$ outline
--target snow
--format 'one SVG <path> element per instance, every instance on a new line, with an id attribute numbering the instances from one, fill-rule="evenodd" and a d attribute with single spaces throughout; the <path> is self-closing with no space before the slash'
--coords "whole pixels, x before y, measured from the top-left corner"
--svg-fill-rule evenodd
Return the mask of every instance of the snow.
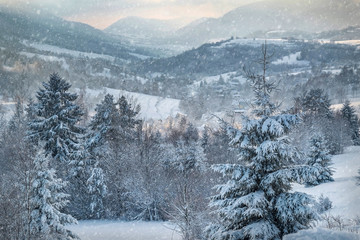
<path id="1" fill-rule="evenodd" d="M 107 55 L 92 53 L 82 52 L 68 49 L 50 45 L 46 44 L 36 43 L 31 43 L 27 41 L 23 41 L 23 44 L 26 46 L 34 48 L 38 50 L 44 51 L 48 51 L 57 54 L 66 54 L 75 57 L 81 57 L 96 58 L 100 58 L 111 61 L 113 62 L 115 59 L 114 57 Z"/>
<path id="2" fill-rule="evenodd" d="M 328 213 L 332 215 L 339 215 L 349 219 L 360 216 L 360 206 L 359 202 L 360 190 L 360 186 L 356 185 L 356 181 L 355 177 L 358 176 L 358 169 L 360 169 L 360 146 L 353 146 L 347 148 L 343 154 L 334 156 L 332 157 L 333 165 L 331 166 L 335 171 L 333 177 L 335 182 L 324 183 L 314 187 L 306 187 L 298 185 L 294 185 L 294 191 L 305 192 L 317 198 L 322 194 L 333 202 L 333 208 Z"/>
<path id="3" fill-rule="evenodd" d="M 293 44 L 286 40 L 282 39 L 265 39 L 257 38 L 253 39 L 251 38 L 247 39 L 243 38 L 238 38 L 240 39 L 233 39 L 229 41 L 223 43 L 219 46 L 212 47 L 215 48 L 222 48 L 230 46 L 239 45 L 249 45 L 254 47 L 258 47 L 263 45 L 265 42 L 265 40 L 267 44 L 280 45 L 284 46 L 287 45 L 293 45 Z"/>
<path id="4" fill-rule="evenodd" d="M 204 77 L 200 80 L 195 82 L 194 85 L 195 86 L 200 86 L 200 83 L 203 82 L 208 83 L 206 84 L 211 84 L 216 82 L 222 77 L 225 82 L 228 82 L 233 79 L 233 80 L 237 80 L 242 84 L 246 82 L 248 80 L 242 76 L 237 76 L 236 77 L 237 73 L 236 71 L 232 72 L 229 72 L 218 75 Z"/>
<path id="5" fill-rule="evenodd" d="M 65 59 L 66 58 L 60 58 L 56 56 L 48 55 L 37 54 L 33 53 L 25 52 L 20 52 L 20 54 L 29 58 L 36 57 L 43 60 L 47 62 L 57 62 L 61 63 L 61 67 L 65 70 L 69 70 L 70 66 L 67 63 Z"/>
<path id="6" fill-rule="evenodd" d="M 141 108 L 140 115 L 139 113 L 141 119 L 150 120 L 148 119 L 160 120 L 164 120 L 170 116 L 175 117 L 180 111 L 179 104 L 180 100 L 176 99 L 168 98 L 144 94 L 109 88 L 105 88 L 98 90 L 86 89 L 86 98 L 90 99 L 90 101 L 99 101 L 94 99 L 101 95 L 105 92 L 113 95 L 116 99 L 123 95 L 132 98 L 136 100 L 137 104 L 140 104 Z"/>
<path id="7" fill-rule="evenodd" d="M 350 98 L 349 97 L 350 103 L 351 101 L 350 106 L 354 107 L 355 109 L 360 108 L 360 99 L 358 98 Z M 340 104 L 334 104 L 329 107 L 334 111 L 338 111 L 345 105 L 342 103 L 338 103 Z"/>
<path id="8" fill-rule="evenodd" d="M 323 72 L 337 75 L 341 72 L 341 69 L 325 69 L 321 71 Z"/>
<path id="9" fill-rule="evenodd" d="M 78 225 L 73 225 L 66 227 L 72 231 L 76 234 L 83 240 L 115 240 L 156 240 L 181 240 L 181 236 L 174 230 L 174 226 L 171 225 L 167 222 L 127 222 L 121 221 L 99 220 L 90 220 L 86 221 L 80 221 Z"/>
<path id="10" fill-rule="evenodd" d="M 142 60 L 144 60 L 150 58 L 149 56 L 138 54 L 134 53 L 130 53 L 130 55 L 134 56 Z"/>
<path id="11" fill-rule="evenodd" d="M 313 229 L 300 231 L 298 233 L 286 235 L 283 240 L 360 240 L 360 235 L 352 233 L 335 231 L 321 228 L 315 228 L 317 229 Z"/>
<path id="12" fill-rule="evenodd" d="M 286 56 L 281 59 L 279 59 L 271 63 L 276 65 L 283 64 L 294 65 L 303 66 L 307 66 L 309 65 L 309 61 L 298 60 L 301 56 L 301 52 L 298 52 L 291 54 L 288 56 Z"/>
<path id="13" fill-rule="evenodd" d="M 360 45 L 360 40 L 344 40 L 342 41 L 335 41 L 336 44 L 340 44 L 353 45 Z"/>

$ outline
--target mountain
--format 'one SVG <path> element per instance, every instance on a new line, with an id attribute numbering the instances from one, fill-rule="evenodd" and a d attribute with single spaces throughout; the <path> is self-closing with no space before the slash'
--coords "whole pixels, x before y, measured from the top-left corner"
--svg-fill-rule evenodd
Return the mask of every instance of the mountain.
<path id="1" fill-rule="evenodd" d="M 251 65 L 258 58 L 261 53 L 261 47 L 264 43 L 264 39 L 242 38 L 233 38 L 213 43 L 206 43 L 197 48 L 186 51 L 178 55 L 166 58 L 154 59 L 147 59 L 142 62 L 136 63 L 132 67 L 139 73 L 147 73 L 154 72 L 172 75 L 192 77 L 211 75 L 217 75 L 241 70 L 243 66 Z M 288 70 L 291 64 L 293 69 L 298 68 L 308 67 L 310 63 L 317 66 L 320 63 L 332 65 L 338 65 L 349 64 L 356 61 L 356 59 L 360 59 L 360 53 L 356 46 L 337 44 L 323 44 L 316 41 L 311 41 L 276 39 L 267 39 L 268 50 L 273 53 L 272 60 L 272 64 L 269 71 L 277 72 Z"/>
<path id="2" fill-rule="evenodd" d="M 360 38 L 360 26 L 352 26 L 347 28 L 339 30 L 335 30 L 319 33 L 318 36 L 319 39 L 328 39 L 336 41 L 347 40 L 359 40 Z"/>
<path id="3" fill-rule="evenodd" d="M 258 2 L 242 6 L 229 12 L 220 18 L 213 19 L 208 19 L 197 24 L 177 30 L 177 38 L 187 42 L 191 41 L 196 44 L 199 44 L 214 40 L 228 38 L 232 36 L 243 37 L 263 37 L 265 33 L 271 31 L 308 32 L 312 33 L 326 31 L 341 29 L 351 26 L 360 25 L 360 0 L 346 0 L 342 1 L 334 0 L 318 0 L 314 1 L 304 0 L 270 0 L 268 1 Z"/>
<path id="4" fill-rule="evenodd" d="M 68 21 L 48 13 L 39 11 L 35 13 L 30 11 L 9 9 L 9 8 L 0 6 L 0 27 L 1 35 L 0 39 L 4 42 L 14 41 L 23 42 L 24 40 L 37 43 L 46 44 L 77 51 L 84 52 L 89 52 L 108 55 L 124 59 L 137 59 L 131 53 L 147 55 L 145 50 L 139 48 L 135 48 L 124 42 L 86 24 Z"/>
<path id="5" fill-rule="evenodd" d="M 176 20 L 167 20 L 149 19 L 131 16 L 133 17 L 129 17 L 123 18 L 114 23 L 105 29 L 104 31 L 111 34 L 123 36 L 131 38 L 150 38 L 154 37 L 158 38 L 165 37 L 172 33 L 182 25 L 180 21 L 175 19 Z"/>

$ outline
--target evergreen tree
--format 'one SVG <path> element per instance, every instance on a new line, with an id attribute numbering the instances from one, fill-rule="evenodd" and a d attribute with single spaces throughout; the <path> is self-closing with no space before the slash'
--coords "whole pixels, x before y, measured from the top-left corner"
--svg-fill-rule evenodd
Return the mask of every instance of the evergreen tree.
<path id="1" fill-rule="evenodd" d="M 350 105 L 350 101 L 346 100 L 341 110 L 342 117 L 347 121 L 353 144 L 357 146 L 360 145 L 360 138 L 359 125 L 359 121 L 358 117 L 355 112 L 355 109 L 351 106 Z"/>
<path id="2" fill-rule="evenodd" d="M 209 226 L 207 230 L 210 239 L 219 240 L 224 239 L 241 240 L 257 239 L 268 240 L 282 239 L 284 235 L 308 228 L 312 220 L 316 217 L 316 213 L 310 207 L 312 200 L 307 194 L 298 192 L 290 192 L 292 183 L 296 182 L 302 184 L 314 175 L 317 170 L 309 166 L 296 166 L 294 163 L 299 154 L 290 144 L 286 136 L 290 130 L 299 120 L 298 116 L 289 114 L 278 114 L 276 106 L 270 100 L 271 93 L 275 88 L 273 83 L 269 82 L 265 75 L 269 59 L 265 45 L 263 49 L 263 57 L 260 61 L 263 68 L 263 75 L 248 74 L 251 81 L 255 96 L 253 113 L 255 118 L 245 118 L 241 130 L 231 129 L 229 131 L 233 137 L 232 143 L 240 148 L 240 162 L 246 164 L 222 164 L 213 166 L 213 169 L 228 177 L 228 182 L 217 186 L 218 194 L 212 198 L 210 206 L 214 207 L 221 223 Z"/>
<path id="3" fill-rule="evenodd" d="M 110 157 L 110 150 L 111 141 L 115 143 L 119 141 L 121 127 L 120 126 L 120 116 L 119 111 L 116 107 L 113 96 L 109 94 L 106 94 L 102 102 L 96 106 L 95 110 L 96 112 L 90 122 L 89 127 L 91 132 L 88 134 L 86 144 L 87 156 L 90 175 L 86 183 L 91 199 L 90 203 L 91 217 L 100 218 L 104 212 L 104 208 L 103 201 L 107 193 L 107 186 L 106 186 L 104 173 L 102 166 L 106 160 Z"/>
<path id="4" fill-rule="evenodd" d="M 44 146 L 45 154 L 53 157 L 55 161 L 68 163 L 76 158 L 81 146 L 78 139 L 82 129 L 76 125 L 79 121 L 82 115 L 81 109 L 74 102 L 77 98 L 77 94 L 73 94 L 68 92 L 71 85 L 63 79 L 56 73 L 50 75 L 50 82 L 42 82 L 43 87 L 44 88 L 37 92 L 37 103 L 34 105 L 36 116 L 34 120 L 30 122 L 30 130 L 28 136 L 32 139 L 39 139 L 40 141 L 45 143 Z"/>
<path id="5" fill-rule="evenodd" d="M 91 174 L 87 182 L 89 194 L 91 195 L 91 204 L 90 202 L 91 217 L 96 218 L 101 218 L 104 214 L 104 205 L 103 200 L 106 196 L 107 192 L 107 186 L 106 186 L 104 173 L 101 167 L 99 167 L 97 163 L 92 167 L 91 172 Z"/>
<path id="6" fill-rule="evenodd" d="M 49 159 L 41 151 L 34 160 L 36 175 L 32 183 L 31 216 L 30 228 L 32 236 L 37 239 L 76 239 L 76 236 L 64 227 L 65 224 L 72 224 L 78 222 L 72 216 L 62 213 L 61 211 L 65 206 L 69 202 L 65 199 L 69 196 L 63 192 L 66 185 L 67 184 L 60 179 L 56 178 L 55 169 L 49 169 Z"/>
<path id="7" fill-rule="evenodd" d="M 127 129 L 134 129 L 136 125 L 137 125 L 141 122 L 135 118 L 139 114 L 140 110 L 140 106 L 138 105 L 132 106 L 124 96 L 121 96 L 117 104 L 119 106 L 120 120 L 120 125 L 124 130 Z"/>
<path id="8" fill-rule="evenodd" d="M 9 122 L 9 130 L 12 132 L 25 132 L 26 126 L 25 115 L 23 105 L 19 98 L 18 98 L 16 102 L 14 115 L 12 117 Z"/>
<path id="9" fill-rule="evenodd" d="M 91 121 L 89 125 L 91 132 L 88 138 L 87 144 L 87 148 L 93 151 L 95 147 L 97 147 L 102 144 L 103 144 L 107 141 L 114 141 L 119 140 L 120 130 L 120 114 L 117 108 L 112 95 L 107 94 L 102 102 L 96 106 L 95 111 L 96 112 Z"/>
<path id="10" fill-rule="evenodd" d="M 334 181 L 333 177 L 332 179 L 333 171 L 329 166 L 331 165 L 331 158 L 329 154 L 329 152 L 326 148 L 326 144 L 324 138 L 318 135 L 316 135 L 310 139 L 310 151 L 308 155 L 307 165 L 313 166 L 317 168 L 319 172 L 316 179 L 312 179 L 314 180 L 310 182 L 307 182 L 307 185 L 317 185 L 325 182 Z"/>
<path id="11" fill-rule="evenodd" d="M 307 114 L 313 115 L 317 115 L 322 117 L 331 118 L 332 114 L 330 107 L 331 106 L 329 98 L 327 94 L 325 94 L 323 89 L 312 89 L 309 91 L 304 93 L 300 100 L 301 102 L 303 112 Z"/>

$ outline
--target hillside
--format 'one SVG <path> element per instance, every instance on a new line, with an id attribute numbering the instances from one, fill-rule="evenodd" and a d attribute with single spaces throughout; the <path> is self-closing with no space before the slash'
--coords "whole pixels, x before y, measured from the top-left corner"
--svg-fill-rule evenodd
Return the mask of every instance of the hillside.
<path id="1" fill-rule="evenodd" d="M 194 25 L 185 27 L 177 31 L 179 39 L 199 44 L 220 39 L 228 38 L 232 36 L 239 37 L 264 37 L 267 32 L 272 31 L 283 31 L 288 32 L 290 37 L 295 31 L 298 36 L 300 32 L 314 33 L 324 31 L 336 30 L 360 24 L 360 8 L 359 1 L 353 0 L 338 1 L 336 0 L 319 0 L 315 2 L 311 1 L 303 0 L 286 1 L 282 0 L 272 0 L 270 1 L 258 2 L 242 6 L 229 12 L 223 16 L 216 19 L 212 18 Z"/>
<path id="2" fill-rule="evenodd" d="M 131 92 L 115 89 L 106 88 L 99 90 L 95 90 L 87 89 L 85 97 L 87 103 L 92 107 L 91 112 L 96 104 L 101 101 L 106 93 L 113 95 L 117 99 L 123 95 L 130 99 L 132 99 L 141 106 L 141 110 L 139 116 L 141 119 L 148 120 L 152 119 L 157 120 L 164 120 L 170 116 L 175 117 L 177 113 L 180 113 L 179 104 L 180 100 L 168 98 L 164 98 L 156 96 Z"/>
<path id="3" fill-rule="evenodd" d="M 180 75 L 200 75 L 202 74 L 215 75 L 241 70 L 243 65 L 251 65 L 258 58 L 261 51 L 261 46 L 265 43 L 265 39 L 260 39 L 232 38 L 227 40 L 205 44 L 197 48 L 172 57 L 159 59 L 150 59 L 145 61 L 139 65 L 135 65 L 136 70 L 144 73 L 151 72 L 159 72 Z M 270 68 L 270 71 L 288 71 L 290 67 L 295 69 L 304 67 L 304 65 L 299 65 L 299 62 L 293 65 L 294 61 L 287 61 L 287 59 L 307 61 L 309 63 L 318 64 L 319 62 L 333 64 L 348 64 L 351 59 L 356 59 L 360 57 L 360 53 L 355 46 L 328 44 L 323 44 L 318 42 L 306 41 L 295 41 L 280 39 L 267 39 L 268 50 L 273 54 L 272 58 L 273 64 Z"/>
<path id="4" fill-rule="evenodd" d="M 149 54 L 142 49 L 131 47 L 126 43 L 114 38 L 100 30 L 94 28 L 88 25 L 81 23 L 67 21 L 45 12 L 39 11 L 36 13 L 23 10 L 14 10 L 0 5 L 0 29 L 1 33 L 0 42 L 4 45 L 10 44 L 9 40 L 20 43 L 25 40 L 59 47 L 84 52 L 91 52 L 99 54 L 105 54 L 124 59 L 131 59 L 135 60 L 138 59 L 129 53 Z M 21 44 L 14 46 L 20 48 Z"/>

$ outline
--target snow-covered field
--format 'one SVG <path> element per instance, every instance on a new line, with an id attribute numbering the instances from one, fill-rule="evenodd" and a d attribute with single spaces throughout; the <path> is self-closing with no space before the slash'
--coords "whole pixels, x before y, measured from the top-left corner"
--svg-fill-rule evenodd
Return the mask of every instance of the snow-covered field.
<path id="1" fill-rule="evenodd" d="M 27 41 L 23 41 L 23 44 L 28 47 L 31 47 L 38 50 L 47 52 L 51 52 L 57 54 L 66 54 L 75 57 L 82 57 L 80 56 L 91 58 L 100 58 L 114 62 L 113 61 L 116 59 L 112 56 L 107 55 L 92 53 L 82 52 L 68 49 L 46 44 L 31 42 Z"/>
<path id="2" fill-rule="evenodd" d="M 296 185 L 293 190 L 309 193 L 315 197 L 322 195 L 329 197 L 332 202 L 334 207 L 328 212 L 333 215 L 340 215 L 346 218 L 352 218 L 360 215 L 360 186 L 356 185 L 355 177 L 360 166 L 360 146 L 355 147 L 350 147 L 346 149 L 344 154 L 338 155 L 333 157 L 333 167 L 335 171 L 334 176 L 335 181 L 330 183 L 325 183 L 315 187 L 306 188 L 302 186 Z M 68 228 L 80 236 L 82 240 L 95 240 L 99 239 L 104 240 L 180 240 L 181 236 L 173 230 L 173 226 L 165 222 L 137 222 L 107 221 L 101 220 L 99 221 L 80 221 L 79 225 L 69 226 Z M 325 229 L 321 228 L 307 230 L 285 236 L 284 240 L 360 240 L 360 235 L 358 234 Z"/>
<path id="3" fill-rule="evenodd" d="M 317 229 L 312 229 L 298 232 L 298 233 L 288 235 L 284 237 L 284 240 L 358 240 L 360 239 L 360 235 L 352 233 L 336 231 L 320 228 L 315 228 Z"/>
<path id="4" fill-rule="evenodd" d="M 117 99 L 123 95 L 128 98 L 132 98 L 141 106 L 140 117 L 141 119 L 150 120 L 148 119 L 160 120 L 164 120 L 170 116 L 175 117 L 180 111 L 179 106 L 180 100 L 176 99 L 169 98 L 165 98 L 157 96 L 131 92 L 116 89 L 108 88 L 104 88 L 99 90 L 86 89 L 86 99 L 96 104 L 100 102 L 103 98 L 104 93 L 108 93 L 112 95 Z M 101 96 L 99 100 L 99 95 Z"/>
<path id="5" fill-rule="evenodd" d="M 68 228 L 79 236 L 83 240 L 181 240 L 181 236 L 174 230 L 174 226 L 166 222 L 134 222 L 112 221 L 101 220 L 97 221 L 80 221 L 78 225 L 69 226 Z"/>

